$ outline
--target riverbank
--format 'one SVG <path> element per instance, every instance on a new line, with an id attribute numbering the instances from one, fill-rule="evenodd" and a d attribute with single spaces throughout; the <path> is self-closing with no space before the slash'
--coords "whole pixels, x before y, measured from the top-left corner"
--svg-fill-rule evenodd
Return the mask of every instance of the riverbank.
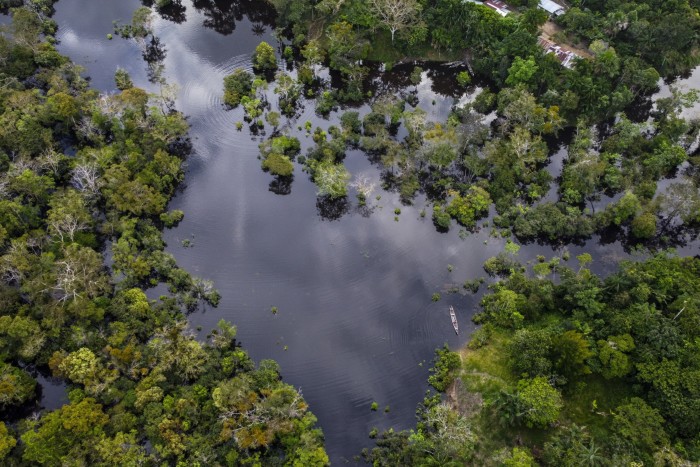
<path id="1" fill-rule="evenodd" d="M 698 367 L 680 370 L 680 357 L 662 360 L 658 354 L 664 344 L 646 341 L 657 326 L 670 327 L 687 336 L 696 335 L 697 310 L 684 323 L 676 321 L 688 310 L 685 297 L 699 280 L 700 261 L 695 258 L 681 258 L 672 254 L 661 253 L 643 260 L 622 263 L 618 272 L 604 279 L 598 279 L 583 266 L 577 271 L 560 268 L 561 281 L 556 285 L 548 279 L 529 278 L 514 272 L 482 299 L 483 327 L 473 332 L 470 343 L 458 351 L 461 364 L 452 374 L 454 380 L 445 391 L 445 402 L 469 422 L 478 443 L 472 461 L 480 465 L 497 465 L 519 450 L 518 455 L 529 456 L 542 465 L 578 465 L 582 459 L 595 455 L 601 465 L 656 461 L 661 458 L 673 459 L 681 465 L 690 465 L 700 454 L 693 439 L 699 416 L 678 409 L 698 403 L 697 394 L 681 389 Z M 615 286 L 625 281 L 633 290 L 672 276 L 676 277 L 667 306 L 657 301 L 658 290 L 643 298 L 633 296 Z M 526 321 L 516 326 L 505 326 L 493 313 L 493 304 L 508 308 L 506 297 L 510 294 Z M 573 288 L 596 289 L 597 318 L 582 310 L 592 306 L 565 297 Z M 647 321 L 645 328 L 619 322 L 619 317 L 632 322 Z M 651 317 L 638 309 L 641 304 L 656 310 Z"/>

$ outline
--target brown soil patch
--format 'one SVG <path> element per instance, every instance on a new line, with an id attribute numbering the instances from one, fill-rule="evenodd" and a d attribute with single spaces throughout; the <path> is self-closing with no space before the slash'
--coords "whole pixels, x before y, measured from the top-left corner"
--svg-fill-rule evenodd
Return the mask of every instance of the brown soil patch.
<path id="1" fill-rule="evenodd" d="M 552 21 L 547 21 L 540 29 L 541 36 L 550 41 L 558 44 L 562 49 L 573 52 L 585 58 L 592 58 L 592 54 L 588 50 L 588 49 L 582 46 L 575 46 L 569 43 L 560 43 L 552 38 L 558 33 L 564 33 L 563 29 Z"/>
<path id="2" fill-rule="evenodd" d="M 468 418 L 474 415 L 480 411 L 483 405 L 483 399 L 481 394 L 467 391 L 464 387 L 460 378 L 456 378 L 454 382 L 446 389 L 446 401 L 449 407 L 458 412 L 465 417 Z"/>

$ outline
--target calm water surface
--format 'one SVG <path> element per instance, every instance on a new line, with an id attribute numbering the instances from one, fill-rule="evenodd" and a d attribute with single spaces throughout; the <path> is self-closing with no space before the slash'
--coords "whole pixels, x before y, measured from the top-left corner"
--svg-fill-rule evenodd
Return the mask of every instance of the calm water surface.
<path id="1" fill-rule="evenodd" d="M 488 228 L 460 239 L 458 227 L 445 234 L 437 233 L 429 217 L 419 216 L 426 202 L 419 198 L 413 207 L 402 206 L 396 195 L 377 189 L 369 209 L 359 209 L 351 195 L 346 206 L 317 202 L 315 187 L 297 165 L 291 189 L 270 190 L 271 176 L 261 172 L 257 146 L 263 137 L 235 130 L 235 122 L 243 120 L 242 108 L 226 112 L 221 105 L 222 78 L 237 67 L 250 68 L 250 54 L 261 39 L 276 45 L 272 35 L 271 12 L 264 2 L 183 1 L 184 8 L 155 19 L 154 30 L 165 49 L 164 76 L 179 87 L 177 108 L 189 116 L 194 152 L 188 162 L 186 185 L 170 205 L 187 213 L 179 227 L 164 234 L 179 264 L 195 275 L 213 279 L 222 296 L 220 307 L 192 314 L 191 323 L 208 331 L 222 318 L 237 324 L 239 338 L 255 360 L 270 358 L 279 361 L 285 381 L 301 389 L 325 433 L 328 451 L 334 464 L 349 460 L 371 441 L 366 434 L 374 427 L 403 429 L 413 425 L 416 404 L 423 398 L 433 349 L 447 342 L 453 349 L 465 344 L 473 327 L 470 320 L 478 302 L 476 296 L 446 293 L 451 286 L 483 275 L 482 262 L 503 250 L 504 240 L 488 237 Z M 140 44 L 117 37 L 107 41 L 114 20 L 128 22 L 139 1 L 62 0 L 56 4 L 60 51 L 85 67 L 94 87 L 106 92 L 114 91 L 113 75 L 118 65 L 129 71 L 136 85 L 154 91 L 158 88 L 149 82 Z M 417 90 L 421 105 L 432 119 L 444 118 L 456 99 L 470 99 L 449 92 L 451 70 L 443 66 L 428 70 Z M 601 244 L 596 237 L 585 246 L 568 245 L 572 257 L 584 251 L 593 253 L 598 271 L 609 272 L 625 253 L 618 243 Z M 379 183 L 379 172 L 360 151 L 349 151 L 344 163 L 353 175 L 364 174 Z M 308 148 L 311 139 L 295 129 L 308 120 L 326 129 L 334 120 L 318 119 L 310 101 L 297 120 L 283 122 Z M 561 254 L 561 250 L 526 244 L 519 255 L 524 259 Z M 455 305 L 463 332 L 457 337 L 451 326 L 447 306 Z M 377 75 L 375 88 L 379 91 L 392 83 Z M 563 158 L 561 152 L 550 169 L 559 174 Z M 442 292 L 441 302 L 431 302 L 433 292 Z M 370 412 L 371 402 L 378 402 L 380 411 Z M 192 242 L 190 249 L 180 246 L 185 238 Z M 399 206 L 402 212 L 396 222 L 393 210 Z M 271 314 L 271 306 L 279 307 L 276 315 Z"/>

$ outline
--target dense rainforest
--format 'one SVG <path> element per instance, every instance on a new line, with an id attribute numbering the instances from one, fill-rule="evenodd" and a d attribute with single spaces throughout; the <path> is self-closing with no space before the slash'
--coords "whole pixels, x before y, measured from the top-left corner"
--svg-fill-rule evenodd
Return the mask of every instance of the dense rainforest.
<path id="1" fill-rule="evenodd" d="M 444 232 L 456 222 L 467 233 L 483 227 L 492 207 L 494 235 L 510 237 L 505 251 L 483 265 L 491 279 L 474 321 L 481 325 L 461 352 L 438 349 L 430 384 L 439 392 L 425 395 L 414 430 L 371 432 L 377 446 L 362 453 L 362 459 L 375 465 L 692 465 L 700 461 L 700 262 L 664 250 L 696 239 L 700 221 L 699 124 L 683 114 L 699 100 L 696 90 L 671 89 L 669 96 L 651 101 L 661 79 L 687 73 L 700 63 L 700 4 L 691 0 L 572 1 L 564 14 L 552 19 L 531 0 L 511 0 L 512 13 L 504 17 L 478 2 L 455 0 L 270 0 L 265 19 L 276 22 L 280 49 L 261 43 L 253 53 L 253 72 L 240 68 L 224 79 L 224 103 L 243 107 L 250 134 L 263 136 L 260 146 L 261 168 L 273 174 L 280 195 L 288 192 L 297 166 L 309 174 L 332 217 L 342 215 L 352 189 L 360 205 L 372 204 L 372 183 L 351 176 L 342 161 L 349 149 L 360 149 L 381 169 L 383 188 L 398 192 L 406 205 L 424 193 L 437 229 Z M 328 463 L 320 431 L 298 390 L 282 382 L 277 364 L 268 360 L 255 365 L 235 340 L 235 327 L 224 322 L 200 341 L 186 327 L 187 312 L 220 299 L 212 284 L 185 272 L 165 250 L 161 230 L 177 225 L 185 213 L 166 208 L 183 176 L 182 164 L 188 153 L 187 124 L 167 92 L 152 96 L 134 86 L 125 71 L 116 72 L 117 95 L 100 95 L 90 89 L 78 68 L 56 52 L 50 0 L 35 0 L 12 12 L 13 23 L 0 38 L 0 172 L 0 343 L 2 347 L 0 457 L 6 464 L 322 465 Z M 516 242 L 537 241 L 558 245 L 589 238 L 596 233 L 618 238 L 628 249 L 639 248 L 641 260 L 621 262 L 616 273 L 604 278 L 591 272 L 591 255 L 578 255 L 578 268 L 565 265 L 569 258 L 539 258 L 532 264 L 520 264 Z M 461 61 L 452 78 L 459 92 L 481 87 L 472 100 L 454 107 L 446 121 L 432 121 L 418 105 L 415 90 L 426 73 L 413 59 Z M 155 41 L 149 18 L 154 12 L 175 19 L 181 1 L 144 1 L 129 24 L 115 26 L 116 34 Z M 314 143 L 307 153 L 282 119 L 296 116 L 304 99 L 314 99 L 320 117 L 342 110 L 337 125 L 303 128 Z M 67 381 L 70 404 L 34 417 L 28 412 L 35 398 L 37 372 Z M 382 62 L 382 70 L 411 66 L 402 90 L 373 86 L 371 62 Z M 554 40 L 581 52 L 568 68 L 537 43 L 545 26 Z M 546 170 L 554 152 L 566 151 L 561 174 Z M 166 283 L 170 295 L 149 301 L 143 290 Z M 232 2 L 228 18 L 239 16 L 249 2 Z M 195 1 L 195 8 L 225 8 L 217 2 Z M 227 23 L 210 25 L 230 34 Z M 368 112 L 353 110 L 365 101 Z M 268 98 L 271 84 L 278 102 Z M 464 287 L 478 290 L 478 281 Z"/>
<path id="2" fill-rule="evenodd" d="M 166 251 L 160 231 L 177 223 L 184 213 L 165 209 L 183 175 L 183 163 L 189 150 L 188 123 L 168 100 L 132 86 L 127 76 L 117 73 L 119 94 L 102 95 L 90 89 L 80 70 L 52 46 L 55 25 L 46 15 L 52 4 L 44 0 L 12 11 L 12 23 L 0 37 L 0 127 L 0 402 L 0 457 L 2 465 L 324 465 L 328 460 L 316 421 L 298 390 L 281 381 L 277 364 L 269 359 L 256 365 L 236 341 L 236 327 L 222 321 L 202 342 L 187 328 L 186 313 L 205 303 L 216 305 L 219 298 L 211 283 L 186 273 Z M 37 392 L 36 373 L 57 377 L 67 383 L 69 403 L 55 410 L 32 414 Z M 143 289 L 164 282 L 171 293 L 149 301 Z M 109 252 L 109 268 L 104 264 L 103 251 Z"/>

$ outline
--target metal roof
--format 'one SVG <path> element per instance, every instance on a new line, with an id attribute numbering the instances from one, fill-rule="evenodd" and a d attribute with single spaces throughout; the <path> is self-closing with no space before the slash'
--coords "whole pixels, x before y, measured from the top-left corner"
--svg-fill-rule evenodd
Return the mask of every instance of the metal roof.
<path id="1" fill-rule="evenodd" d="M 543 9 L 553 14 L 565 11 L 565 8 L 561 5 L 551 0 L 539 0 L 539 6 Z"/>

